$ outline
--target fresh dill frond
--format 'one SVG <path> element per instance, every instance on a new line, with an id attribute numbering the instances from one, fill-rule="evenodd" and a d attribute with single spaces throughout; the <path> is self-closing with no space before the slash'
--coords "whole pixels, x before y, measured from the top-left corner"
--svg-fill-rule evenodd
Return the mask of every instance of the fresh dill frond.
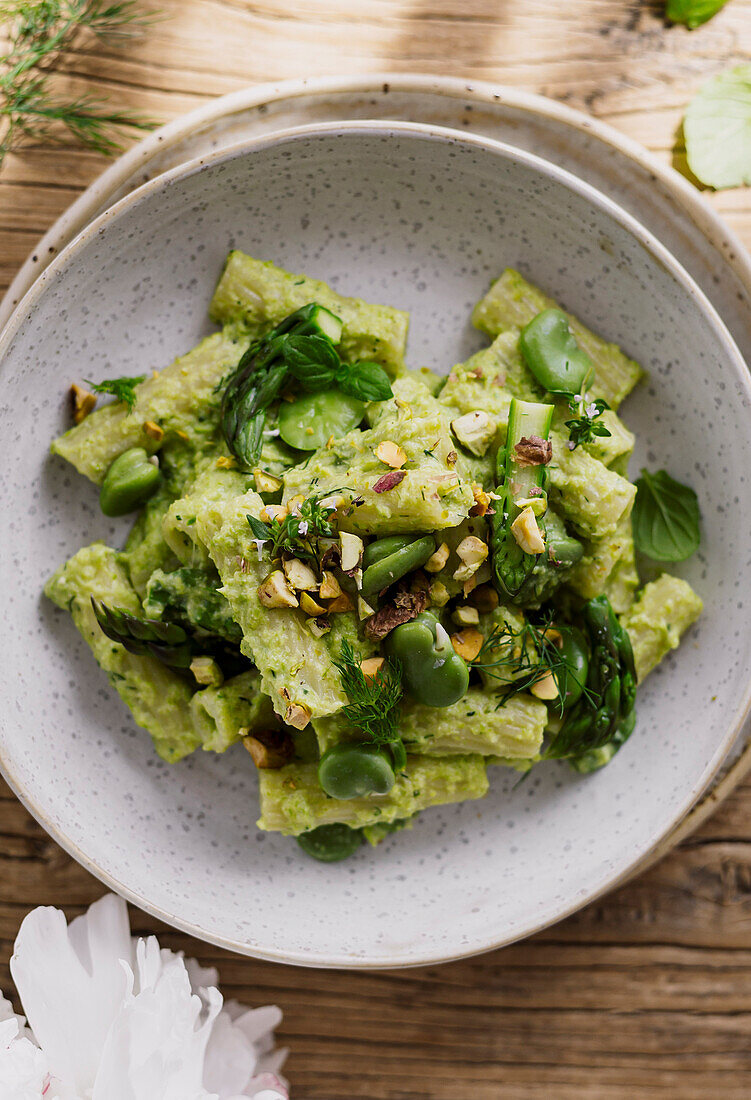
<path id="1" fill-rule="evenodd" d="M 0 60 L 0 163 L 21 137 L 39 140 L 59 140 L 66 130 L 73 139 L 94 150 L 110 155 L 121 148 L 116 134 L 123 129 L 148 130 L 156 124 L 136 114 L 110 108 L 106 102 L 90 94 L 67 99 L 56 96 L 51 86 L 51 79 L 61 56 L 87 33 L 99 39 L 125 40 L 154 20 L 155 15 L 139 11 L 135 0 L 4 0 L 0 0 L 0 21 L 9 24 L 9 45 Z"/>
<path id="2" fill-rule="evenodd" d="M 364 677 L 360 662 L 349 641 L 345 639 L 342 644 L 340 659 L 334 663 L 340 673 L 342 685 L 349 702 L 343 709 L 344 715 L 354 727 L 361 731 L 369 741 L 375 744 L 388 744 L 399 740 L 399 708 L 403 692 L 400 663 L 392 658 L 387 659 L 374 677 Z"/>
<path id="3" fill-rule="evenodd" d="M 558 688 L 557 706 L 562 716 L 564 710 L 563 701 L 570 687 L 581 686 L 584 694 L 590 695 L 585 685 L 580 685 L 575 673 L 564 659 L 557 643 L 557 633 L 553 625 L 554 612 L 548 608 L 540 616 L 538 624 L 525 620 L 519 628 L 512 623 L 497 624 L 486 639 L 471 667 L 482 671 L 487 675 L 500 681 L 504 686 L 500 693 L 499 707 L 503 706 L 511 697 L 530 690 L 534 685 L 551 673 Z M 494 656 L 500 649 L 500 656 Z"/>
<path id="4" fill-rule="evenodd" d="M 86 384 L 90 386 L 93 392 L 100 395 L 111 395 L 118 401 L 125 403 L 129 411 L 133 409 L 136 401 L 135 387 L 145 380 L 145 375 L 130 377 L 121 377 L 113 379 L 106 379 L 98 384 L 86 379 Z"/>

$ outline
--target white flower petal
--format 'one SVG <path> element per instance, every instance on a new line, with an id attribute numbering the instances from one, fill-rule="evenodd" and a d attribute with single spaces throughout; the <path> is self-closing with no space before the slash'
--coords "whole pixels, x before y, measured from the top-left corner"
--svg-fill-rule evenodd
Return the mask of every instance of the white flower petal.
<path id="1" fill-rule="evenodd" d="M 107 895 L 91 906 L 87 914 L 75 919 L 68 928 L 62 911 L 47 907 L 38 908 L 26 917 L 20 928 L 11 962 L 11 971 L 35 1038 L 46 1054 L 52 1073 L 63 1082 L 70 1095 L 83 1094 L 93 1086 L 102 1048 L 112 1022 L 122 1006 L 129 989 L 129 977 L 120 960 L 131 961 L 132 950 L 125 902 L 113 895 Z"/>
<path id="2" fill-rule="evenodd" d="M 206 989 L 211 986 L 217 986 L 219 979 L 218 970 L 214 967 L 203 967 L 194 959 L 185 957 L 184 961 L 193 991 L 197 993 L 200 989 Z M 182 953 L 179 954 L 183 957 Z"/>
<path id="3" fill-rule="evenodd" d="M 189 977 L 182 958 L 170 952 L 159 952 L 156 940 L 138 942 L 137 952 L 138 992 L 120 1012 L 108 1034 L 91 1100 L 216 1100 L 203 1088 L 203 1071 L 206 1045 L 222 1004 L 222 998 L 217 989 L 206 990 L 204 999 L 192 993 Z"/>
<path id="4" fill-rule="evenodd" d="M 0 1010 L 6 1015 L 0 1024 L 0 1100 L 41 1100 L 45 1087 L 49 1085 L 48 1064 L 44 1054 L 29 1036 L 28 1030 L 23 1025 L 23 1017 L 7 1014 L 10 1004 L 0 994 Z M 56 1089 L 48 1087 L 44 1099 L 54 1100 L 58 1094 Z"/>
<path id="5" fill-rule="evenodd" d="M 223 1008 L 221 995 L 215 987 L 217 973 L 160 946 L 155 938 L 131 940 L 125 903 L 109 895 L 91 907 L 88 913 L 67 925 L 63 913 L 50 907 L 36 910 L 21 924 L 11 968 L 34 1034 L 0 993 L 0 1100 L 252 1100 L 288 1100 L 288 1086 L 279 1073 L 287 1052 L 274 1047 L 273 1030 L 282 1018 L 278 1008 L 271 1006 L 251 1011 L 234 1002 Z"/>

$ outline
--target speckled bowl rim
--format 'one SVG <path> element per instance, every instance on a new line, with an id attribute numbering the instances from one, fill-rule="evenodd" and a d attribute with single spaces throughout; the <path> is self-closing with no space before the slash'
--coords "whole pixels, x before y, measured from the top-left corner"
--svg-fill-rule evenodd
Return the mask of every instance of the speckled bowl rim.
<path id="1" fill-rule="evenodd" d="M 664 165 L 635 140 L 605 122 L 551 98 L 495 82 L 421 73 L 397 73 L 385 71 L 362 76 L 318 76 L 257 84 L 220 96 L 161 126 L 123 153 L 75 199 L 40 239 L 0 301 L 0 330 L 41 272 L 51 261 L 101 211 L 101 206 L 159 152 L 172 147 L 190 135 L 205 131 L 233 115 L 282 101 L 290 103 L 308 96 L 334 95 L 432 94 L 455 100 L 470 98 L 480 104 L 501 105 L 571 126 L 617 149 L 660 179 L 671 190 L 698 230 L 705 236 L 751 292 L 751 256 L 733 229 L 705 202 L 695 187 L 672 167 Z"/>
<path id="2" fill-rule="evenodd" d="M 236 142 L 216 152 L 192 159 L 152 179 L 119 200 L 81 230 L 38 277 L 16 307 L 0 336 L 0 371 L 8 348 L 19 328 L 60 269 L 87 244 L 90 238 L 104 232 L 109 223 L 151 194 L 219 163 L 260 152 L 267 148 L 319 136 L 387 136 L 391 134 L 472 147 L 525 166 L 561 184 L 593 205 L 631 234 L 648 254 L 666 269 L 683 288 L 707 320 L 751 405 L 751 374 L 721 317 L 692 278 L 670 252 L 630 214 L 587 182 L 539 157 L 498 140 L 430 124 L 377 120 L 307 124 Z M 103 883 L 152 916 L 199 939 L 239 954 L 292 965 L 349 970 L 397 969 L 450 962 L 495 950 L 526 938 L 556 924 L 620 884 L 665 839 L 689 811 L 716 774 L 751 710 L 751 677 L 741 702 L 697 782 L 693 785 L 667 824 L 622 867 L 605 873 L 594 887 L 542 920 L 531 920 L 523 930 L 482 941 L 454 953 L 422 953 L 416 958 L 353 958 L 349 956 L 263 949 L 211 932 L 156 905 L 103 869 L 48 818 L 35 801 L 32 793 L 14 774 L 0 747 L 0 771 L 21 802 L 61 847 Z"/>

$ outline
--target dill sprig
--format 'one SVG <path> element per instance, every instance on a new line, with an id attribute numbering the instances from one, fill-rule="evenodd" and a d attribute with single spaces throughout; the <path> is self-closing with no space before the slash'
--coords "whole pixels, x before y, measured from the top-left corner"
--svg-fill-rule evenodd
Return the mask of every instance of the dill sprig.
<path id="1" fill-rule="evenodd" d="M 125 403 L 130 411 L 134 407 L 136 400 L 135 386 L 144 381 L 146 375 L 127 377 L 125 376 L 113 379 L 106 379 L 99 383 L 95 383 L 89 380 L 85 380 L 94 393 L 101 395 L 111 395 L 118 401 Z"/>
<path id="2" fill-rule="evenodd" d="M 0 163 L 21 137 L 59 141 L 66 130 L 73 140 L 104 154 L 112 154 L 122 147 L 116 136 L 121 129 L 148 130 L 156 124 L 141 116 L 109 107 L 107 103 L 90 94 L 65 99 L 54 94 L 50 85 L 52 75 L 63 53 L 76 43 L 85 31 L 100 39 L 125 40 L 151 22 L 156 16 L 139 12 L 135 0 L 4 0 L 0 0 L 0 22 L 9 23 L 9 46 L 0 57 Z"/>
<path id="3" fill-rule="evenodd" d="M 557 706 L 562 716 L 564 710 L 563 701 L 570 687 L 580 684 L 578 678 L 564 659 L 556 642 L 557 635 L 553 624 L 554 612 L 548 609 L 541 613 L 540 622 L 536 624 L 526 620 L 518 628 L 512 623 L 496 625 L 486 639 L 471 667 L 482 671 L 505 685 L 500 694 L 499 708 L 510 698 L 528 690 L 551 673 L 558 688 Z M 493 660 L 489 659 L 500 649 L 502 654 Z M 585 685 L 581 685 L 586 696 L 591 695 Z"/>
<path id="4" fill-rule="evenodd" d="M 400 662 L 393 658 L 387 659 L 374 677 L 364 677 L 360 662 L 349 641 L 345 639 L 342 643 L 340 659 L 334 662 L 340 673 L 342 686 L 350 702 L 343 709 L 343 713 L 350 723 L 364 734 L 368 741 L 374 744 L 390 744 L 399 740 L 398 726 L 400 701 L 403 693 Z"/>

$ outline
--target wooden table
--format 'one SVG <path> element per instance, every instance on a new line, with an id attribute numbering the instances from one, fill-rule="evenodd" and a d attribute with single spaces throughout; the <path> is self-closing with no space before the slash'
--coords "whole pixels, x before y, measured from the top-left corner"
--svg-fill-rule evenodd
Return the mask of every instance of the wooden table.
<path id="1" fill-rule="evenodd" d="M 277 1001 L 285 1012 L 280 1038 L 292 1047 L 288 1068 L 295 1100 L 485 1100 L 671 1097 L 680 1100 L 751 1097 L 751 781 L 739 788 L 701 831 L 641 878 L 531 941 L 471 961 L 412 971 L 364 974 L 309 971 L 235 957 L 166 929 L 158 929 L 164 943 L 219 966 L 224 993 L 254 1004 Z M 165 19 L 125 50 L 76 51 L 65 64 L 65 80 L 74 90 L 106 93 L 131 108 L 166 120 L 215 96 L 254 82 L 313 74 L 419 71 L 496 80 L 553 96 L 608 121 L 667 160 L 682 160 L 676 133 L 685 104 L 703 79 L 727 65 L 751 60 L 751 0 L 733 0 L 710 24 L 696 32 L 664 27 L 657 0 L 386 0 L 158 0 Z M 71 917 L 102 893 L 101 885 L 64 854 L 5 789 L 0 792 L 0 988 L 10 989 L 7 961 L 24 912 L 37 904 L 56 904 Z M 105 166 L 102 157 L 76 149 L 28 148 L 9 157 L 0 178 L 0 289 L 4 289 L 43 231 Z M 707 196 L 751 247 L 751 189 Z M 153 929 L 151 919 L 134 910 L 134 928 Z"/>

